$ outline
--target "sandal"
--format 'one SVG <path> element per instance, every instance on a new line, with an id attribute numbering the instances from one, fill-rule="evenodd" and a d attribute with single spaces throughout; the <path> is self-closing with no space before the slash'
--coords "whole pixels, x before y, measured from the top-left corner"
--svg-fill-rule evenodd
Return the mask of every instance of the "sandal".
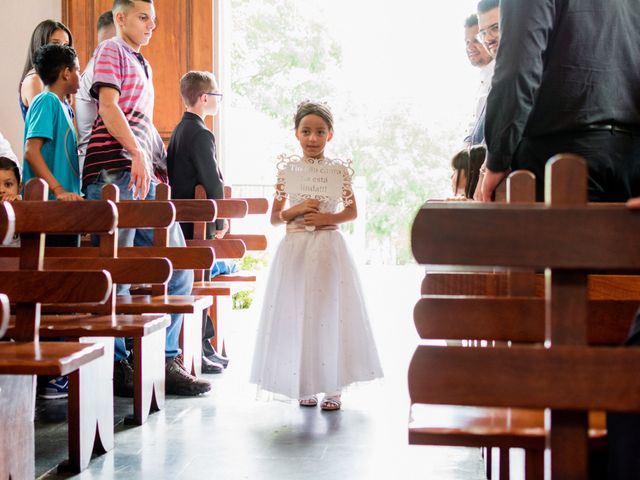
<path id="1" fill-rule="evenodd" d="M 335 396 L 329 396 L 324 398 L 321 404 L 321 409 L 324 411 L 335 411 L 341 409 L 341 399 L 339 394 Z"/>
<path id="2" fill-rule="evenodd" d="M 317 406 L 318 402 L 318 399 L 316 395 L 312 395 L 310 396 L 304 397 L 300 399 L 299 400 L 299 405 L 303 407 L 313 407 Z"/>

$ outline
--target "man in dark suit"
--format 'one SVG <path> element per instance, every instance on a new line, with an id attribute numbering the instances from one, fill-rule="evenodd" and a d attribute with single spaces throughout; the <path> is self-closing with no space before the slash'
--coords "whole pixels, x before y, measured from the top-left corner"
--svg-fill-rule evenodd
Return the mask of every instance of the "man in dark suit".
<path id="1" fill-rule="evenodd" d="M 640 61 L 637 51 L 640 44 L 640 2 L 634 0 L 503 0 L 500 5 L 500 47 L 497 53 L 495 71 L 486 109 L 485 136 L 488 152 L 481 199 L 489 201 L 495 188 L 510 169 L 528 169 L 536 175 L 538 197 L 542 199 L 545 163 L 553 155 L 559 153 L 574 153 L 585 157 L 589 168 L 589 197 L 591 201 L 623 201 L 640 194 Z"/>
<path id="2" fill-rule="evenodd" d="M 216 114 L 222 97 L 213 74 L 209 72 L 190 71 L 180 79 L 180 92 L 187 110 L 173 132 L 169 144 L 167 154 L 167 165 L 169 180 L 172 190 L 172 197 L 178 199 L 195 199 L 195 189 L 198 184 L 203 185 L 209 199 L 224 199 L 224 186 L 222 176 L 216 160 L 216 147 L 214 135 L 207 127 L 204 121 L 207 116 Z M 228 362 L 227 358 L 217 354 L 208 340 L 214 335 L 211 319 L 205 314 L 203 321 L 203 359 L 202 368 L 204 373 L 220 373 Z M 228 230 L 228 221 L 220 219 L 207 225 L 207 237 L 222 239 Z M 193 225 L 183 223 L 181 226 L 186 239 L 193 238 Z"/>
<path id="3" fill-rule="evenodd" d="M 640 2 L 636 0 L 501 0 L 500 25 L 501 38 L 491 90 L 487 103 L 485 135 L 488 150 L 485 173 L 480 199 L 489 202 L 495 188 L 511 169 L 528 169 L 536 175 L 538 199 L 542 198 L 544 190 L 544 169 L 548 158 L 559 153 L 574 153 L 586 158 L 589 174 L 588 192 L 590 201 L 621 202 L 640 195 L 640 57 L 637 52 L 640 41 Z M 640 414 L 608 413 L 607 418 L 609 453 L 608 480 L 640 479 Z M 640 346 L 640 316 L 637 316 L 627 342 L 629 346 Z"/>

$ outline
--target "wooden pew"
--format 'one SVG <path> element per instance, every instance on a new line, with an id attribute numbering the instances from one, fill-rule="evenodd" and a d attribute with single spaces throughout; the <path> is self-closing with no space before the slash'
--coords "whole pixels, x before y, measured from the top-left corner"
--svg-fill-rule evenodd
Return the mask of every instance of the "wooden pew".
<path id="1" fill-rule="evenodd" d="M 112 288 L 111 276 L 106 271 L 43 271 L 44 233 L 74 234 L 91 233 L 105 233 L 113 230 L 117 217 L 114 205 L 108 202 L 83 202 L 71 203 L 36 201 L 21 201 L 10 204 L 2 201 L 0 211 L 12 211 L 13 232 L 21 234 L 21 248 L 15 249 L 19 254 L 19 270 L 2 272 L 0 276 L 0 291 L 6 292 L 15 304 L 16 326 L 12 334 L 14 342 L 0 342 L 0 478 L 34 478 L 34 437 L 33 426 L 35 387 L 35 375 L 70 375 L 69 406 L 70 429 L 69 434 L 71 463 L 76 452 L 74 445 L 83 433 L 72 426 L 74 417 L 82 415 L 87 421 L 83 426 L 95 433 L 96 424 L 91 417 L 91 408 L 78 387 L 80 378 L 100 363 L 94 361 L 104 355 L 105 345 L 63 342 L 48 343 L 39 341 L 40 302 L 103 302 L 108 299 Z M 47 199 L 47 186 L 40 180 L 31 180 L 25 190 L 34 198 Z M 109 448 L 109 432 L 99 432 L 95 445 L 97 451 L 103 452 Z M 0 213 L 0 238 L 4 232 L 5 217 Z M 1 331 L 8 325 L 4 316 Z"/>
<path id="2" fill-rule="evenodd" d="M 533 207 L 520 211 L 518 228 L 509 230 L 490 215 L 497 215 L 500 221 L 516 212 L 508 208 L 498 211 L 495 206 L 480 207 L 491 211 L 477 210 L 475 221 L 487 225 L 489 231 L 505 232 L 501 238 L 480 229 L 464 240 L 476 243 L 481 257 L 488 252 L 481 260 L 472 260 L 465 252 L 455 251 L 461 244 L 460 239 L 451 239 L 452 228 L 448 221 L 463 222 L 460 213 L 451 208 L 452 217 L 445 222 L 440 216 L 443 212 L 421 212 L 416 221 L 413 235 L 416 257 L 429 263 L 443 263 L 476 264 L 486 262 L 507 266 L 534 268 L 555 267 L 548 276 L 547 302 L 550 314 L 547 320 L 545 341 L 551 342 L 551 349 L 540 346 L 485 349 L 448 349 L 437 351 L 433 347 L 419 346 L 409 373 L 412 401 L 422 403 L 451 403 L 465 405 L 540 407 L 554 407 L 551 430 L 547 432 L 552 450 L 552 471 L 555 478 L 586 478 L 586 410 L 604 409 L 617 410 L 636 410 L 640 407 L 637 399 L 622 398 L 621 390 L 627 381 L 637 388 L 622 369 L 615 371 L 618 380 L 603 385 L 595 361 L 637 361 L 637 353 L 608 348 L 570 347 L 561 344 L 585 345 L 593 336 L 589 323 L 593 302 L 587 303 L 586 271 L 593 269 L 610 269 L 637 268 L 637 254 L 628 248 L 621 247 L 627 240 L 623 237 L 637 227 L 638 217 L 620 207 L 591 205 L 580 209 Z M 556 186 L 559 174 L 562 182 L 576 178 L 575 173 L 562 172 L 566 164 L 555 162 L 551 166 L 560 171 L 552 181 L 552 201 L 571 205 L 572 200 L 581 205 L 586 203 L 586 182 L 582 198 L 572 199 Z M 557 386 L 562 395 L 545 386 L 536 390 L 526 380 L 537 386 L 543 381 L 565 381 L 562 377 L 567 371 L 580 372 L 580 383 L 574 380 Z M 477 383 L 469 380 L 479 372 L 477 366 L 487 371 L 494 384 L 482 394 Z M 452 251 L 443 253 L 434 238 L 445 234 Z M 589 398 L 588 392 L 602 391 L 602 398 Z M 451 381 L 439 377 L 442 368 L 447 375 L 453 373 Z M 459 375 L 463 360 L 469 371 Z M 613 235 L 607 231 L 612 224 L 618 227 Z M 502 371 L 491 361 L 502 361 Z M 521 381 L 520 390 L 512 382 Z M 573 387 L 573 393 L 565 393 L 568 387 Z M 523 362 L 513 369 L 514 362 Z M 419 372 L 421 366 L 430 370 Z M 566 413 L 566 409 L 579 411 Z M 439 364 L 427 364 L 429 360 Z M 539 245 L 548 245 L 546 250 Z"/>
<path id="3" fill-rule="evenodd" d="M 215 201 L 219 208 L 218 217 L 229 220 L 229 231 L 222 240 L 206 240 L 206 225 L 202 223 L 195 223 L 193 228 L 194 238 L 187 240 L 188 245 L 196 245 L 211 244 L 216 251 L 217 259 L 241 259 L 246 251 L 261 251 L 267 249 L 267 240 L 265 235 L 255 234 L 232 234 L 232 219 L 244 218 L 247 214 L 256 215 L 265 214 L 270 206 L 265 198 L 233 198 L 231 187 L 224 187 L 225 199 Z M 201 293 L 208 292 L 213 295 L 214 302 L 209 311 L 215 333 L 211 341 L 213 348 L 220 352 L 225 354 L 224 335 L 224 317 L 232 308 L 232 295 L 256 282 L 256 275 L 241 273 L 224 274 L 210 278 L 209 272 L 198 272 L 194 286 L 194 291 Z M 202 186 L 198 185 L 196 189 L 196 199 L 206 199 L 206 193 Z M 233 244 L 233 242 L 242 242 L 243 249 L 238 248 L 233 250 L 225 247 L 226 244 Z"/>
<path id="4" fill-rule="evenodd" d="M 213 249 L 208 247 L 187 248 L 175 247 L 168 247 L 167 229 L 175 220 L 175 209 L 171 202 L 158 200 L 154 201 L 130 201 L 118 202 L 118 189 L 110 184 L 103 188 L 103 198 L 116 202 L 120 219 L 118 224 L 120 228 L 155 228 L 154 240 L 155 245 L 151 247 L 130 247 L 122 248 L 117 246 L 117 231 L 100 237 L 100 247 L 63 248 L 65 247 L 46 248 L 46 256 L 64 258 L 75 257 L 98 258 L 102 255 L 121 258 L 134 258 L 163 257 L 169 259 L 175 269 L 210 268 L 216 258 Z M 174 296 L 166 295 L 166 283 L 154 285 L 149 293 L 137 295 L 117 295 L 115 303 L 115 312 L 119 315 L 166 314 L 183 314 L 183 326 L 181 332 L 181 346 L 185 367 L 194 374 L 199 374 L 201 369 L 201 313 L 211 305 L 212 300 L 205 296 Z M 111 313 L 97 305 L 58 305 L 47 307 L 47 313 Z M 156 402 L 159 400 L 159 384 L 155 385 Z M 163 185 L 159 185 L 156 193 L 162 195 Z M 136 416 L 134 421 L 139 422 L 142 417 Z"/>

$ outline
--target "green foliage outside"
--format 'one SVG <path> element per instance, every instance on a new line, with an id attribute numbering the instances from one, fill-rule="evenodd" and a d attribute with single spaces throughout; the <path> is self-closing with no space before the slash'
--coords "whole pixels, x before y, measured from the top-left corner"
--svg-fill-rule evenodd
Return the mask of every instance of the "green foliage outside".
<path id="1" fill-rule="evenodd" d="M 257 271 L 268 265 L 268 262 L 266 252 L 261 252 L 259 253 L 246 254 L 239 263 L 238 267 L 240 271 Z M 253 295 L 255 291 L 255 288 L 251 288 L 237 292 L 232 295 L 232 307 L 234 310 L 247 309 L 251 306 L 253 299 Z"/>
<path id="2" fill-rule="evenodd" d="M 370 105 L 357 105 L 332 80 L 341 62 L 341 50 L 320 19 L 305 17 L 296 12 L 296 1 L 292 0 L 232 0 L 233 36 L 232 59 L 232 89 L 256 109 L 268 115 L 287 128 L 291 128 L 291 118 L 297 102 L 302 99 L 340 98 L 339 138 L 334 139 L 331 151 L 351 155 L 356 175 L 365 177 L 367 185 L 367 246 L 381 245 L 391 251 L 397 263 L 412 262 L 409 238 L 411 223 L 417 210 L 426 199 L 450 195 L 450 170 L 447 162 L 459 141 L 454 134 L 428 131 L 416 120 L 417 114 L 407 104 L 374 116 L 365 117 Z"/>

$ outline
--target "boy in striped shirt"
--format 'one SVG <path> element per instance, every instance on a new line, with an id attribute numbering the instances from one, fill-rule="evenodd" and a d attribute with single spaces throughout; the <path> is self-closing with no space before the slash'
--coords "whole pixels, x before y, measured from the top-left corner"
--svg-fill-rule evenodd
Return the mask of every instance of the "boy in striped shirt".
<path id="1" fill-rule="evenodd" d="M 112 11 L 116 28 L 116 36 L 101 43 L 94 54 L 93 82 L 90 93 L 98 102 L 98 115 L 93 125 L 83 168 L 83 188 L 88 199 L 100 199 L 103 185 L 113 183 L 120 189 L 120 200 L 154 199 L 157 180 L 153 175 L 152 163 L 154 132 L 153 119 L 154 93 L 151 68 L 140 52 L 141 47 L 148 44 L 156 26 L 153 0 L 114 0 Z M 210 383 L 190 375 L 182 363 L 179 346 L 179 335 L 182 324 L 182 315 L 171 315 L 171 323 L 166 332 L 165 388 L 167 393 L 181 395 L 197 395 L 210 391 Z M 114 390 L 117 396 L 133 396 L 133 374 L 124 340 L 117 337 L 115 344 Z M 174 270 L 168 285 L 169 295 L 190 295 L 193 283 L 193 270 Z M 122 229 L 119 233 L 119 246 L 141 246 L 154 244 L 150 230 Z M 185 246 L 184 237 L 177 222 L 169 231 L 170 246 Z M 128 294 L 129 285 L 118 285 L 118 294 Z"/>

